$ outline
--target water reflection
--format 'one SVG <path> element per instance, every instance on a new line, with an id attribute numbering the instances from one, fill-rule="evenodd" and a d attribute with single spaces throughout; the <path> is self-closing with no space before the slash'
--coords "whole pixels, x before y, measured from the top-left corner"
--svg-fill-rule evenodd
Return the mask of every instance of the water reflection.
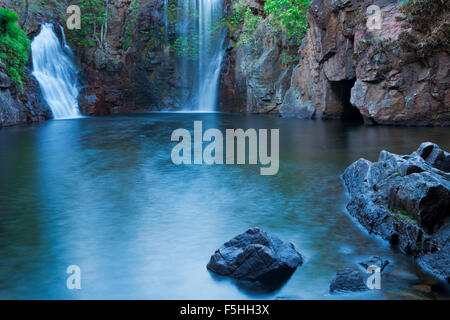
<path id="1" fill-rule="evenodd" d="M 0 253 L 2 260 L 0 271 L 0 298 L 136 298 L 175 299 L 179 298 L 216 299 L 274 298 L 278 296 L 324 299 L 434 298 L 448 295 L 448 287 L 421 271 L 410 258 L 403 255 L 383 241 L 367 234 L 345 212 L 346 197 L 339 176 L 350 163 L 362 157 L 375 161 L 381 148 L 398 153 L 411 153 L 423 141 L 433 141 L 450 151 L 450 136 L 447 128 L 409 128 L 346 126 L 339 122 L 300 121 L 269 116 L 235 116 L 220 114 L 158 114 L 55 121 L 28 127 L 0 129 Z M 193 129 L 193 120 L 203 120 L 203 129 L 250 128 L 280 128 L 280 170 L 277 176 L 259 176 L 259 166 L 174 166 L 170 159 L 171 148 L 170 133 L 177 128 Z M 306 260 L 283 287 L 274 292 L 259 292 L 228 279 L 218 279 L 205 269 L 210 256 L 223 242 L 253 226 L 258 226 L 294 243 Z M 377 254 L 392 261 L 383 274 L 382 290 L 339 295 L 328 295 L 328 286 L 338 268 L 354 265 L 362 259 Z M 82 271 L 82 291 L 68 291 L 65 286 L 67 265 L 78 264 Z"/>

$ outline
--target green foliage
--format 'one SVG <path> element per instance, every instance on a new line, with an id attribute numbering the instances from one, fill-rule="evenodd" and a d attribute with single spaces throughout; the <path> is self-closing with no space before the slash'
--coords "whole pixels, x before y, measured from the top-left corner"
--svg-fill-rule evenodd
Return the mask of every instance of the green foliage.
<path id="1" fill-rule="evenodd" d="M 168 3 L 168 15 L 169 21 L 173 21 L 177 18 L 178 6 L 178 0 L 169 0 Z"/>
<path id="2" fill-rule="evenodd" d="M 131 45 L 131 40 L 133 33 L 132 29 L 133 30 L 136 24 L 136 20 L 137 19 L 134 18 L 130 19 L 126 27 L 125 32 L 125 40 L 123 44 L 123 47 L 126 51 Z M 132 4 L 132 8 L 130 14 L 131 18 L 133 16 L 135 12 L 139 9 L 139 3 L 135 0 L 133 0 Z"/>
<path id="3" fill-rule="evenodd" d="M 73 3 L 79 6 L 81 10 L 81 29 L 68 30 L 67 36 L 69 44 L 78 48 L 84 48 L 94 46 L 96 41 L 100 40 L 101 27 L 106 21 L 108 16 L 105 10 L 105 0 L 78 0 Z"/>
<path id="4" fill-rule="evenodd" d="M 450 9 L 450 1 L 446 0 L 403 0 L 400 9 L 405 15 L 414 32 L 404 32 L 400 34 L 399 39 L 400 46 L 406 52 L 411 61 L 418 58 L 424 58 L 437 52 L 450 51 L 450 22 L 448 18 L 448 13 Z"/>
<path id="5" fill-rule="evenodd" d="M 413 214 L 412 214 L 405 210 L 401 209 L 393 209 L 392 211 L 400 216 L 404 218 L 408 221 L 413 223 L 417 223 L 417 221 Z"/>
<path id="6" fill-rule="evenodd" d="M 185 57 L 190 60 L 197 60 L 198 58 L 198 52 L 199 40 L 198 35 L 192 35 L 188 37 L 178 37 L 175 41 L 170 47 L 175 53 L 177 56 L 181 57 Z"/>
<path id="7" fill-rule="evenodd" d="M 228 21 L 231 25 L 236 26 L 237 26 L 243 23 L 244 21 L 246 9 L 246 5 L 243 0 L 240 0 L 234 4 L 233 8 L 233 12 L 229 17 Z"/>
<path id="8" fill-rule="evenodd" d="M 299 59 L 298 56 L 291 55 L 283 53 L 281 54 L 280 55 L 280 59 L 283 64 L 287 66 L 297 64 Z"/>
<path id="9" fill-rule="evenodd" d="M 30 42 L 25 33 L 18 24 L 18 20 L 19 16 L 13 11 L 0 8 L 0 59 L 5 63 L 9 77 L 18 83 L 21 88 L 23 88 L 23 77 L 25 73 L 25 67 L 28 60 L 30 49 Z"/>
<path id="10" fill-rule="evenodd" d="M 307 12 L 310 0 L 266 0 L 264 10 L 270 17 L 267 23 L 273 30 L 278 31 L 284 30 L 291 41 L 299 45 L 308 28 L 307 16 Z M 238 44 L 255 44 L 254 33 L 262 21 L 262 17 L 254 15 L 244 0 L 238 0 L 233 7 L 233 11 L 226 19 L 226 23 L 232 34 L 240 26 L 244 26 Z"/>
<path id="11" fill-rule="evenodd" d="M 245 28 L 246 28 L 248 32 L 252 32 L 256 31 L 257 28 L 262 19 L 260 16 L 254 16 L 250 8 L 247 8 L 245 15 Z"/>
<path id="12" fill-rule="evenodd" d="M 307 16 L 307 12 L 310 0 L 267 0 L 264 7 L 265 12 L 269 14 L 273 17 L 275 24 L 275 28 L 280 29 L 284 29 L 289 39 L 295 39 L 298 45 L 304 36 L 308 28 Z"/>
<path id="13" fill-rule="evenodd" d="M 244 26 L 243 33 L 242 33 L 238 43 L 240 45 L 254 45 L 256 48 L 257 44 L 254 34 L 259 25 L 262 20 L 263 19 L 259 16 L 255 16 L 252 12 L 250 8 L 247 8 L 245 12 Z"/>
<path id="14" fill-rule="evenodd" d="M 241 1 L 234 6 L 235 11 L 233 15 L 231 19 L 237 23 L 243 23 L 244 27 L 240 36 L 238 43 L 238 45 L 257 45 L 254 34 L 262 20 L 262 17 L 254 15 L 251 10 L 251 9 L 247 7 L 241 0 Z"/>

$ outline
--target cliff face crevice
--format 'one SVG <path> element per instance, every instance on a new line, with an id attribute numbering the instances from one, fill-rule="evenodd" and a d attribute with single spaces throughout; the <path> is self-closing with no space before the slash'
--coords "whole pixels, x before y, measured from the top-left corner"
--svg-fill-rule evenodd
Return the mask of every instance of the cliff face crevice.
<path id="1" fill-rule="evenodd" d="M 334 87 L 341 81 L 356 81 L 351 90 L 350 103 L 359 110 L 365 122 L 369 124 L 402 125 L 450 125 L 449 60 L 448 44 L 437 43 L 439 38 L 446 39 L 441 23 L 433 30 L 426 32 L 418 30 L 413 14 L 407 12 L 408 8 L 402 6 L 396 1 L 352 1 L 348 0 L 336 1 L 315 0 L 310 3 L 308 19 L 310 28 L 299 51 L 300 63 L 294 68 L 290 87 L 280 108 L 280 113 L 285 116 L 326 119 L 344 118 L 346 114 L 346 101 L 341 100 Z M 381 30 L 368 30 L 366 9 L 373 3 L 381 8 Z M 448 5 L 441 3 L 441 10 L 434 12 L 436 21 L 446 21 L 444 17 L 448 17 Z M 430 33 L 432 40 L 418 48 L 419 39 L 425 39 Z M 415 40 L 416 47 L 406 45 L 411 37 Z"/>

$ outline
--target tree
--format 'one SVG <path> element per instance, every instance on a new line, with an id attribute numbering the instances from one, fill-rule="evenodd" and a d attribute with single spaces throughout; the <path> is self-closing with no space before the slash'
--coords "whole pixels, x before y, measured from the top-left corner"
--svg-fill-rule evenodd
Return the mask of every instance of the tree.
<path id="1" fill-rule="evenodd" d="M 264 8 L 265 12 L 271 15 L 278 26 L 278 28 L 283 28 L 286 32 L 287 36 L 291 39 L 295 38 L 297 41 L 301 41 L 305 34 L 308 28 L 307 13 L 310 0 L 267 0 Z"/>

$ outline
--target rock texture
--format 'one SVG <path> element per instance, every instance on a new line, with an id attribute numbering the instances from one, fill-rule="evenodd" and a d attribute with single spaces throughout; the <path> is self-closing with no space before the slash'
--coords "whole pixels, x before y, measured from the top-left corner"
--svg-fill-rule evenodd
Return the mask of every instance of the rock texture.
<path id="1" fill-rule="evenodd" d="M 264 283 L 273 284 L 281 283 L 288 279 L 298 266 L 302 264 L 302 255 L 296 251 L 293 244 L 284 242 L 278 238 L 269 234 L 258 228 L 252 228 L 228 241 L 213 254 L 207 266 L 208 269 L 218 274 L 242 280 L 257 281 Z"/>
<path id="2" fill-rule="evenodd" d="M 379 268 L 381 273 L 389 263 L 389 261 L 387 260 L 385 260 L 378 256 L 373 256 L 359 263 L 363 268 L 367 270 L 370 266 L 375 266 Z"/>
<path id="3" fill-rule="evenodd" d="M 417 151 L 409 155 L 398 155 L 385 151 L 381 151 L 378 162 L 373 163 L 364 159 L 360 159 L 348 167 L 342 176 L 345 185 L 350 195 L 350 201 L 346 207 L 349 211 L 370 233 L 374 233 L 399 246 L 403 252 L 417 258 L 423 267 L 442 279 L 450 280 L 450 175 L 449 171 L 450 159 L 450 154 L 442 150 L 435 144 L 428 142 L 422 144 Z"/>
<path id="4" fill-rule="evenodd" d="M 450 62 L 448 46 L 449 30 L 448 26 L 449 4 L 431 0 L 427 2 L 425 12 L 403 7 L 395 0 L 374 1 L 338 0 L 313 0 L 310 5 L 308 17 L 310 28 L 300 50 L 300 63 L 294 68 L 290 87 L 280 108 L 280 113 L 284 116 L 325 119 L 362 117 L 367 124 L 436 125 L 448 125 L 450 121 L 450 83 L 449 70 Z M 366 9 L 374 3 L 381 8 L 382 25 L 380 30 L 368 30 Z M 429 27 L 421 28 L 417 16 L 430 15 Z M 428 44 L 417 47 L 427 37 L 431 39 Z M 427 9 L 433 5 L 435 10 Z"/>
<path id="5" fill-rule="evenodd" d="M 0 60 L 0 126 L 8 126 L 28 123 L 42 121 L 52 118 L 52 114 L 50 109 L 43 99 L 37 80 L 31 75 L 32 63 L 30 56 L 28 63 L 24 80 L 24 86 L 22 91 L 8 76 L 4 65 Z M 5 0 L 0 2 L 0 8 L 10 9 L 15 11 L 20 15 L 19 23 L 30 39 L 39 33 L 40 25 L 45 22 L 60 23 L 60 18 L 58 14 L 65 7 L 65 1 L 50 1 L 45 5 L 36 0 L 28 0 L 28 8 L 25 1 L 17 1 Z"/>
<path id="6" fill-rule="evenodd" d="M 228 39 L 228 48 L 225 56 L 220 80 L 219 99 L 219 109 L 226 112 L 243 113 L 278 113 L 278 108 L 283 101 L 284 96 L 290 85 L 290 80 L 293 67 L 282 62 L 282 55 L 296 55 L 297 46 L 288 42 L 284 32 L 276 31 L 270 26 L 270 18 L 264 14 L 264 0 L 258 1 L 244 1 L 245 5 L 250 8 L 255 16 L 260 17 L 261 21 L 255 31 L 250 33 L 250 40 L 244 26 L 230 33 Z M 228 1 L 228 15 L 232 12 L 233 1 Z"/>
<path id="7" fill-rule="evenodd" d="M 85 71 L 86 75 L 82 81 L 84 85 L 80 99 L 80 108 L 84 114 L 93 115 L 99 115 L 154 110 L 163 110 L 180 109 L 185 106 L 186 100 L 192 90 L 190 86 L 183 86 L 182 78 L 190 75 L 184 75 L 178 70 L 179 64 L 176 55 L 170 47 L 176 37 L 177 20 L 171 14 L 167 19 L 165 15 L 164 0 L 140 0 L 136 2 L 129 0 L 110 0 L 110 7 L 112 14 L 109 21 L 107 38 L 103 47 L 95 46 L 77 51 L 81 67 Z"/>
<path id="8" fill-rule="evenodd" d="M 126 112 L 126 98 L 135 86 L 130 76 L 130 72 L 137 67 L 134 63 L 137 52 L 132 52 L 131 45 L 132 47 L 131 39 L 136 37 L 136 23 L 139 13 L 132 6 L 132 0 L 110 1 L 109 7 L 111 14 L 108 23 L 108 32 L 105 40 L 102 45 L 95 43 L 91 46 L 87 47 L 80 47 L 72 45 L 78 58 L 80 67 L 84 71 L 81 80 L 83 88 L 80 94 L 80 110 L 83 114 L 90 115 L 102 115 Z M 150 11 L 149 13 L 149 22 L 154 18 Z M 69 36 L 72 31 L 68 31 Z M 135 107 L 131 104 L 130 108 Z"/>
<path id="9" fill-rule="evenodd" d="M 368 290 L 361 273 L 357 271 L 350 268 L 345 268 L 337 271 L 336 277 L 332 281 L 330 285 L 330 290 L 329 288 L 330 293 L 339 292 L 347 292 Z"/>
<path id="10" fill-rule="evenodd" d="M 23 90 L 21 90 L 15 82 L 8 77 L 5 66 L 0 60 L 0 127 L 36 122 L 46 120 L 52 117 L 51 111 L 43 99 L 37 81 L 28 73 L 28 77 L 25 81 Z"/>

